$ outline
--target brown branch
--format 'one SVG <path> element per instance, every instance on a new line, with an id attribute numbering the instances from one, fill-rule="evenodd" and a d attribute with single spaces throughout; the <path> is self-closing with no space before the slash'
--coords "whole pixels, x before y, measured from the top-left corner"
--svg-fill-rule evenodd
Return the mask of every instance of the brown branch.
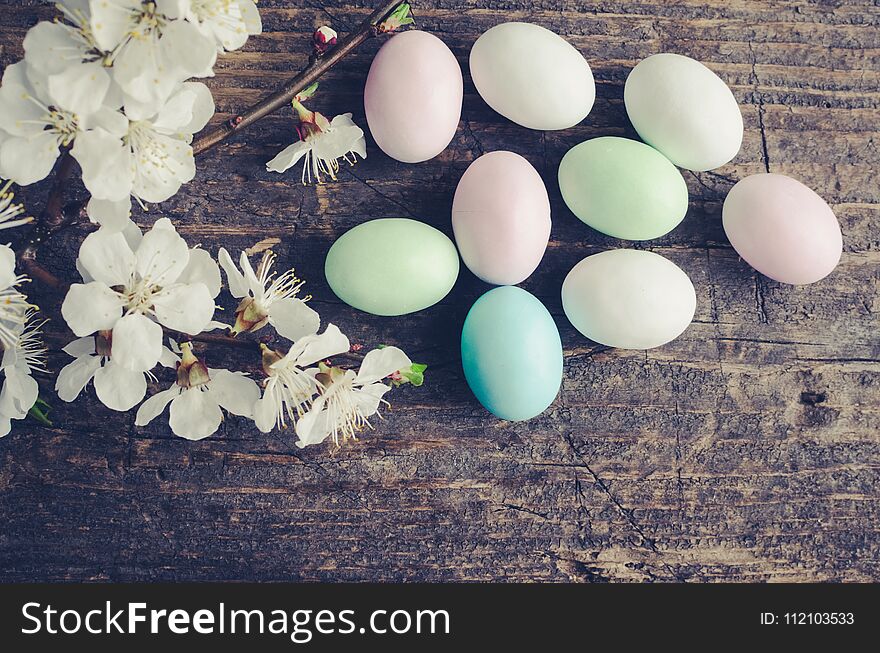
<path id="1" fill-rule="evenodd" d="M 232 135 L 291 102 L 297 94 L 313 83 L 343 58 L 365 41 L 379 33 L 379 26 L 403 1 L 397 0 L 385 3 L 371 14 L 357 29 L 338 42 L 336 46 L 321 57 L 313 57 L 308 66 L 268 96 L 264 98 L 244 112 L 235 116 L 217 127 L 198 137 L 193 143 L 194 154 L 198 154 L 212 148 Z"/>
<path id="2" fill-rule="evenodd" d="M 63 196 L 66 184 L 72 172 L 74 164 L 74 160 L 70 153 L 70 149 L 65 149 L 61 155 L 60 161 L 52 190 L 51 189 L 44 211 L 37 221 L 44 223 L 50 230 L 55 227 L 63 221 Z"/>

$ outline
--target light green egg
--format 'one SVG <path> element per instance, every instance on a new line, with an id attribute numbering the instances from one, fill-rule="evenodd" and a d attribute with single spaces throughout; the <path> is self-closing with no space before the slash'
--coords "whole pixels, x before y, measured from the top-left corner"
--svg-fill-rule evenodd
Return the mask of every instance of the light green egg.
<path id="1" fill-rule="evenodd" d="M 386 218 L 368 221 L 353 228 L 338 238 L 329 251 L 325 263 L 325 275 L 332 290 L 341 300 L 353 307 L 372 314 L 384 316 L 404 315 L 430 307 L 444 298 L 453 287 L 459 272 L 459 260 L 457 251 L 451 240 L 440 231 L 419 221 L 402 218 Z"/>
<path id="2" fill-rule="evenodd" d="M 600 137 L 583 142 L 569 150 L 560 163 L 558 177 L 561 193 L 569 209 L 582 221 L 596 230 L 613 237 L 630 240 L 647 240 L 660 237 L 674 229 L 684 218 L 688 208 L 688 193 L 685 181 L 678 169 L 661 153 L 644 143 L 619 137 Z"/>

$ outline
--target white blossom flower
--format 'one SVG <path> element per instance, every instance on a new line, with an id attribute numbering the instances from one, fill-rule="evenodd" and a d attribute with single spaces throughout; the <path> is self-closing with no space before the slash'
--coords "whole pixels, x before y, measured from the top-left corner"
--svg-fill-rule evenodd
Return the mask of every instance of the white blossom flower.
<path id="1" fill-rule="evenodd" d="M 264 393 L 254 407 L 254 417 L 257 427 L 263 432 L 269 432 L 275 427 L 286 428 L 289 419 L 292 423 L 307 410 L 320 387 L 314 376 L 305 370 L 308 366 L 332 356 L 348 351 L 350 345 L 348 340 L 335 325 L 329 324 L 323 333 L 302 337 L 293 344 L 287 354 L 283 355 L 263 345 L 263 368 L 268 377 L 264 383 Z"/>
<path id="2" fill-rule="evenodd" d="M 39 392 L 38 384 L 31 375 L 35 371 L 45 371 L 46 350 L 39 333 L 44 322 L 34 322 L 34 311 L 29 311 L 26 319 L 27 325 L 17 335 L 13 344 L 5 345 L 0 370 L 5 377 L 0 395 L 0 437 L 7 435 L 11 429 L 11 419 L 24 419 L 37 400 Z"/>
<path id="3" fill-rule="evenodd" d="M 377 413 L 381 403 L 387 403 L 383 398 L 390 386 L 383 384 L 381 380 L 411 366 L 412 362 L 403 351 L 395 347 L 386 347 L 369 352 L 365 357 L 358 372 L 337 367 L 320 366 L 308 371 L 315 375 L 321 394 L 313 403 L 311 409 L 297 421 L 296 432 L 299 437 L 297 446 L 302 447 L 323 442 L 329 435 L 337 445 L 349 439 L 356 439 L 357 432 L 371 425 L 368 418 Z"/>
<path id="4" fill-rule="evenodd" d="M 343 159 L 352 166 L 356 163 L 358 154 L 361 158 L 366 158 L 366 143 L 363 130 L 352 121 L 351 112 L 336 116 L 330 121 L 320 113 L 307 110 L 297 98 L 292 103 L 300 118 L 296 129 L 301 140 L 284 149 L 274 158 L 266 164 L 267 170 L 282 173 L 303 159 L 302 184 L 311 183 L 313 179 L 321 183 L 323 174 L 335 180 L 340 167 L 339 160 Z"/>
<path id="5" fill-rule="evenodd" d="M 8 181 L 0 187 L 0 230 L 17 227 L 29 223 L 33 221 L 33 217 L 29 217 L 19 218 L 25 211 L 23 204 L 13 204 L 14 195 L 10 188 L 12 182 Z"/>
<path id="6" fill-rule="evenodd" d="M 114 79 L 125 94 L 126 112 L 132 120 L 145 119 L 155 114 L 160 106 L 170 97 L 178 83 L 193 76 L 200 77 L 211 75 L 217 52 L 214 42 L 203 35 L 197 25 L 181 19 L 173 19 L 168 16 L 179 11 L 180 0 L 90 0 L 89 24 L 92 37 L 101 51 L 109 53 Z"/>
<path id="7" fill-rule="evenodd" d="M 136 416 L 136 426 L 145 426 L 164 411 L 170 403 L 169 423 L 174 434 L 190 440 L 200 440 L 213 434 L 218 430 L 223 418 L 221 407 L 233 414 L 251 418 L 254 405 L 261 393 L 255 381 L 240 372 L 233 372 L 223 369 L 210 369 L 193 355 L 191 343 L 185 342 L 181 344 L 182 358 L 177 367 L 177 380 L 171 387 L 152 396 L 141 405 Z"/>
<path id="8" fill-rule="evenodd" d="M 0 89 L 0 130 L 6 134 L 0 146 L 0 175 L 21 185 L 27 185 L 44 179 L 51 171 L 63 147 L 69 146 L 83 130 L 97 127 L 113 131 L 118 130 L 125 117 L 102 104 L 110 84 L 110 78 L 99 63 L 70 68 L 56 75 L 47 76 L 28 68 L 26 62 L 22 61 L 5 68 Z"/>
<path id="9" fill-rule="evenodd" d="M 113 361 L 111 356 L 112 342 L 112 332 L 102 331 L 96 335 L 80 338 L 68 344 L 63 351 L 76 359 L 61 370 L 56 380 L 55 389 L 60 399 L 66 402 L 73 402 L 93 379 L 96 396 L 104 405 L 113 410 L 123 412 L 128 411 L 140 402 L 146 394 L 149 372 L 132 370 Z M 178 358 L 166 347 L 162 347 L 159 363 L 165 367 L 175 367 Z"/>
<path id="10" fill-rule="evenodd" d="M 16 259 L 15 252 L 7 245 L 0 245 L 0 347 L 7 350 L 15 345 L 34 307 L 27 298 L 18 288 L 20 284 L 29 280 L 26 276 L 16 274 L 15 269 Z"/>
<path id="11" fill-rule="evenodd" d="M 112 65 L 112 58 L 109 53 L 101 49 L 91 31 L 88 0 L 65 0 L 55 3 L 62 15 L 60 20 L 39 22 L 26 33 L 23 43 L 25 54 L 24 59 L 30 70 L 47 76 L 58 75 L 66 72 L 71 68 L 86 66 L 86 70 L 97 70 L 91 64 L 99 64 L 105 67 Z M 88 98 L 88 101 L 101 105 L 103 96 Z M 84 73 L 70 73 L 76 77 L 81 77 Z"/>
<path id="12" fill-rule="evenodd" d="M 202 332 L 213 321 L 214 298 L 219 291 L 219 270 L 208 254 L 198 249 L 191 250 L 167 218 L 162 218 L 142 237 L 134 252 L 123 232 L 108 232 L 102 228 L 86 237 L 80 249 L 78 264 L 84 272 L 84 283 L 71 285 L 62 305 L 62 315 L 73 332 L 80 337 L 103 331 L 112 331 L 112 359 L 115 364 L 136 372 L 146 372 L 156 365 L 162 354 L 162 326 L 192 335 Z"/>
<path id="13" fill-rule="evenodd" d="M 156 114 L 144 119 L 134 120 L 127 114 L 117 114 L 126 119 L 123 131 L 98 127 L 80 134 L 72 150 L 83 170 L 83 182 L 95 198 L 117 203 L 116 215 L 121 215 L 125 210 L 124 201 L 131 195 L 143 202 L 157 203 L 166 200 L 177 192 L 182 184 L 191 181 L 195 174 L 195 163 L 191 143 L 193 134 L 203 128 L 214 112 L 213 98 L 205 84 L 188 82 L 180 85 Z"/>
<path id="14" fill-rule="evenodd" d="M 294 341 L 317 332 L 320 325 L 320 316 L 302 300 L 296 297 L 304 282 L 297 277 L 293 268 L 277 276 L 271 269 L 277 257 L 268 249 L 264 254 L 255 273 L 245 252 L 240 253 L 241 272 L 235 265 L 226 249 L 222 247 L 218 253 L 218 260 L 226 275 L 231 294 L 241 301 L 236 311 L 236 322 L 232 329 L 233 334 L 256 331 L 270 323 L 282 337 Z"/>
<path id="15" fill-rule="evenodd" d="M 262 30 L 261 18 L 254 0 L 174 0 L 170 3 L 177 6 L 164 9 L 167 16 L 174 18 L 184 18 L 196 25 L 201 33 L 215 42 L 218 48 L 228 51 L 236 50 L 243 46 L 250 35 L 260 34 Z"/>

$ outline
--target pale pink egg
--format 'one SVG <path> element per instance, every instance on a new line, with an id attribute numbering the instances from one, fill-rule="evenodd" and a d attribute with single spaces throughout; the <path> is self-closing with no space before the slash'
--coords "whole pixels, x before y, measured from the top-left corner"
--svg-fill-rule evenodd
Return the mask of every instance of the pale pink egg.
<path id="1" fill-rule="evenodd" d="M 410 30 L 393 36 L 381 48 L 373 60 L 367 78 L 364 94 L 366 116 L 370 131 L 377 144 L 386 154 L 401 162 L 414 163 L 425 161 L 436 156 L 446 148 L 456 132 L 462 108 L 463 86 L 461 69 L 454 55 L 440 39 L 424 31 Z"/>
<path id="2" fill-rule="evenodd" d="M 800 182 L 784 175 L 771 173 L 762 173 L 749 176 L 734 185 L 724 202 L 722 215 L 724 230 L 737 253 L 750 265 L 763 274 L 775 280 L 790 284 L 808 284 L 819 280 L 831 273 L 838 263 L 842 252 L 842 237 L 839 223 L 831 208 L 818 194 Z"/>
<path id="3" fill-rule="evenodd" d="M 550 205 L 545 185 L 536 169 L 522 156 L 508 151 L 495 151 L 483 155 L 471 163 L 460 180 L 455 193 L 452 210 L 452 221 L 456 243 L 464 263 L 476 276 L 489 283 L 501 285 L 514 285 L 526 279 L 540 263 L 548 244 L 551 226 Z"/>

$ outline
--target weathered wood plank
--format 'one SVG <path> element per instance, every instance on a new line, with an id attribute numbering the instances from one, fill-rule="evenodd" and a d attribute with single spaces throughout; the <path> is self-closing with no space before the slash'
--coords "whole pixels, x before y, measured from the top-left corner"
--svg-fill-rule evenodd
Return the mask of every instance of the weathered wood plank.
<path id="1" fill-rule="evenodd" d="M 369 143 L 369 157 L 331 185 L 303 188 L 295 178 L 266 173 L 263 163 L 293 138 L 289 116 L 280 114 L 200 159 L 198 178 L 142 222 L 168 214 L 187 237 L 214 252 L 277 235 L 281 263 L 297 265 L 324 319 L 339 323 L 358 343 L 396 343 L 430 366 L 427 386 L 397 391 L 392 410 L 361 443 L 332 455 L 320 449 L 296 450 L 289 434 L 262 435 L 233 417 L 214 438 L 194 444 L 175 438 L 157 421 L 143 430 L 89 398 L 56 407 L 54 430 L 21 425 L 0 444 L 0 580 L 146 580 L 169 579 L 680 581 L 880 580 L 880 191 L 876 182 L 880 128 L 880 10 L 868 2 L 617 2 L 489 0 L 416 2 L 417 21 L 449 43 L 465 71 L 464 114 L 456 139 L 439 158 L 413 167 L 395 163 Z M 448 232 L 453 188 L 470 160 L 492 149 L 517 150 L 541 170 L 550 191 L 554 220 L 550 246 L 540 269 L 522 285 L 545 301 L 560 328 L 567 359 L 562 393 L 545 415 L 523 424 L 500 423 L 479 407 L 466 388 L 460 367 L 457 335 L 470 303 L 488 287 L 464 271 L 451 296 L 425 312 L 392 320 L 360 314 L 337 301 L 323 280 L 323 256 L 338 234 L 370 217 L 414 216 Z M 692 200 L 686 221 L 668 236 L 638 246 L 658 251 L 685 268 L 698 290 L 696 321 L 680 339 L 648 354 L 599 348 L 578 335 L 563 316 L 558 292 L 563 276 L 582 256 L 626 243 L 598 235 L 573 218 L 559 197 L 555 170 L 566 149 L 586 138 L 609 134 L 634 136 L 622 105 L 623 81 L 636 60 L 666 49 L 698 57 L 729 82 L 742 107 L 747 135 L 736 160 L 713 173 L 685 174 Z M 544 135 L 511 125 L 481 102 L 466 71 L 469 46 L 482 30 L 508 19 L 536 21 L 568 37 L 591 61 L 597 80 L 597 105 L 582 126 Z M 724 194 L 738 178 L 768 169 L 796 176 L 828 199 L 841 219 L 846 252 L 836 273 L 809 287 L 787 287 L 756 275 L 729 247 L 719 221 Z M 308 2 L 261 0 L 266 33 L 222 60 L 212 81 L 220 121 L 242 108 L 306 62 L 310 31 L 332 18 L 337 28 L 358 23 L 371 2 Z M 370 43 L 329 73 L 315 102 L 326 113 L 349 111 L 364 125 L 360 93 L 376 43 Z M 20 57 L 23 32 L 52 9 L 34 0 L 0 2 L 0 65 Z M 70 276 L 82 229 L 70 232 L 43 257 L 55 271 Z M 67 339 L 49 295 L 41 296 L 54 322 L 49 341 L 56 351 Z M 255 363 L 225 351 L 207 353 L 251 366 Z M 44 191 L 36 187 L 24 195 L 37 205 Z M 55 352 L 51 366 L 64 365 L 66 355 Z"/>

